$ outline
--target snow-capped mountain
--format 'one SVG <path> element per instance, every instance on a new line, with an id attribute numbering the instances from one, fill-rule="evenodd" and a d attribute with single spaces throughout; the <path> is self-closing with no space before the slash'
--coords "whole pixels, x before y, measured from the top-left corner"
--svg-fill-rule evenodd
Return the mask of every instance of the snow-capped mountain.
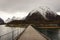
<path id="1" fill-rule="evenodd" d="M 9 18 L 4 22 L 7 23 L 14 20 L 22 20 L 23 18 L 22 19 L 19 17 L 12 16 L 14 17 L 10 18 Z"/>
<path id="2" fill-rule="evenodd" d="M 31 11 L 27 17 L 26 19 L 31 20 L 29 19 L 34 20 L 38 20 L 36 19 L 41 20 L 41 19 L 44 20 L 54 20 L 55 17 L 56 19 L 57 13 L 51 10 L 50 8 L 46 7 L 40 7 L 38 8 L 37 8 Z"/>

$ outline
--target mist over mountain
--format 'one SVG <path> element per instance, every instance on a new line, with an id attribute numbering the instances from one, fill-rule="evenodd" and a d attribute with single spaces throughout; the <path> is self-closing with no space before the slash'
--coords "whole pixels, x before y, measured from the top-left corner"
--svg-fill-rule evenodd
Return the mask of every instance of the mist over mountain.
<path id="1" fill-rule="evenodd" d="M 24 20 L 22 19 L 23 20 L 13 20 L 10 22 L 8 23 L 13 23 L 13 24 L 17 22 L 17 24 L 22 23 L 30 23 L 28 24 L 34 23 L 38 24 L 39 23 L 47 23 L 51 21 L 52 22 L 53 22 L 58 18 L 56 17 L 60 17 L 59 15 L 56 15 L 58 14 L 50 9 L 51 8 L 45 7 L 41 7 L 37 8 L 31 11 L 30 12 L 25 18 Z M 14 19 L 14 17 L 12 18 Z"/>
<path id="2" fill-rule="evenodd" d="M 46 20 L 55 20 L 57 15 L 58 14 L 49 8 L 47 7 L 40 7 L 38 8 L 37 8 L 31 11 L 28 15 L 26 19 L 27 20 L 35 21 L 36 19 L 36 21 L 41 20 L 41 21 Z"/>
<path id="3" fill-rule="evenodd" d="M 21 20 L 14 20 L 15 19 L 15 17 L 13 17 L 13 20 L 7 23 L 8 26 L 11 26 L 14 27 L 14 26 L 18 26 L 19 25 L 21 26 L 21 25 L 23 26 L 27 24 L 27 27 L 28 25 L 32 24 L 32 26 L 38 27 L 37 26 L 40 27 L 41 26 L 41 27 L 44 27 L 45 26 L 45 27 L 48 27 L 49 26 L 50 27 L 50 26 L 54 26 L 57 27 L 60 24 L 60 21 L 59 20 L 60 20 L 60 15 L 57 15 L 57 13 L 53 11 L 49 8 L 48 7 L 39 7 L 40 8 L 34 9 L 32 11 L 29 12 L 29 14 L 25 18 L 23 17 L 24 19 L 21 19 Z M 45 25 L 43 26 L 43 25 Z M 47 25 L 48 24 L 48 25 Z"/>

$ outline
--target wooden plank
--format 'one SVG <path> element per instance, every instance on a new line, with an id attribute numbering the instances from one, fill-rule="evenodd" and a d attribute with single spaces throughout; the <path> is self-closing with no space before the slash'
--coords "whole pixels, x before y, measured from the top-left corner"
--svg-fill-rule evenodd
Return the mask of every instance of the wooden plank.
<path id="1" fill-rule="evenodd" d="M 43 33 L 40 33 L 35 29 L 31 26 L 30 25 L 20 37 L 18 40 L 51 40 L 49 38 L 44 35 L 41 34 Z"/>

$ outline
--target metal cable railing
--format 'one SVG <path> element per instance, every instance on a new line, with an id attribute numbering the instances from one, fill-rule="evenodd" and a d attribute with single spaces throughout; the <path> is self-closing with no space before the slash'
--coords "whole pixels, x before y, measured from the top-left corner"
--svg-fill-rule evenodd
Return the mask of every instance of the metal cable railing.
<path id="1" fill-rule="evenodd" d="M 21 29 L 17 29 L 15 30 L 14 30 L 10 32 L 0 36 L 0 40 L 16 40 L 16 37 L 22 32 Z"/>

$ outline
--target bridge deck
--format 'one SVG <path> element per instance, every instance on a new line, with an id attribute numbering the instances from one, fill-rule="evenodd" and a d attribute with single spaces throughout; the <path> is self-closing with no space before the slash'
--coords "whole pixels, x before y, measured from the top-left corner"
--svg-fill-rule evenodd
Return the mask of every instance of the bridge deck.
<path id="1" fill-rule="evenodd" d="M 20 36 L 18 40 L 50 40 L 50 39 L 41 33 L 40 33 L 31 26 L 28 26 L 28 27 L 21 36 Z"/>

